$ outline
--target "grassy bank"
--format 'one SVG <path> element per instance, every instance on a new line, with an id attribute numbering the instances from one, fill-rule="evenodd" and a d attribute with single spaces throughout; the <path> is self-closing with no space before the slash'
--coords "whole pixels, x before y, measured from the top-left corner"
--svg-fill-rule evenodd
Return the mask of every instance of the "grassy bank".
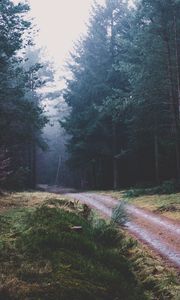
<path id="1" fill-rule="evenodd" d="M 18 193 L 0 197 L 0 271 L 1 275 L 0 282 L 0 299 L 7 300 L 52 300 L 60 299 L 65 300 L 102 300 L 108 300 L 115 299 L 119 300 L 164 299 L 178 299 L 178 280 L 175 272 L 165 268 L 159 260 L 155 259 L 130 238 L 109 223 L 89 215 L 89 211 L 78 203 L 69 201 L 63 197 L 47 193 Z"/>
<path id="2" fill-rule="evenodd" d="M 128 250 L 131 245 L 126 243 L 122 235 L 112 225 L 108 224 L 101 220 L 88 221 L 84 209 L 77 204 L 74 204 L 59 197 L 53 197 L 47 194 L 31 194 L 26 193 L 6 196 L 6 199 L 9 209 L 4 210 L 3 204 L 3 211 L 0 216 L 1 233 L 0 240 L 0 268 L 1 278 L 0 299 L 7 300 L 22 300 L 26 299 L 43 300 L 47 299 L 76 300 L 85 299 L 90 300 L 123 299 L 147 299 L 142 288 L 136 279 L 132 271 L 126 256 Z M 40 205 L 36 200 L 40 197 Z M 73 226 L 80 226 L 79 230 Z M 21 206 L 24 202 L 25 207 Z M 5 197 L 1 202 L 5 201 Z"/>

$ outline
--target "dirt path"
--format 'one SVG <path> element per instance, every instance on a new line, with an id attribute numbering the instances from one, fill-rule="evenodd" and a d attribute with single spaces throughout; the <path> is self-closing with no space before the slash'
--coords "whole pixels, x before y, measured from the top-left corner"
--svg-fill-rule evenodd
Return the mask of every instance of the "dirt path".
<path id="1" fill-rule="evenodd" d="M 126 224 L 127 230 L 140 241 L 148 245 L 152 249 L 156 251 L 159 254 L 168 262 L 180 269 L 180 223 L 172 221 L 164 217 L 159 216 L 150 212 L 136 207 L 132 205 L 126 205 L 126 209 L 130 220 Z M 111 217 L 112 213 L 112 208 L 116 207 L 119 203 L 119 201 L 114 199 L 111 197 L 97 194 L 93 193 L 68 193 L 67 195 L 70 197 L 80 201 L 94 208 L 102 213 L 107 217 Z"/>

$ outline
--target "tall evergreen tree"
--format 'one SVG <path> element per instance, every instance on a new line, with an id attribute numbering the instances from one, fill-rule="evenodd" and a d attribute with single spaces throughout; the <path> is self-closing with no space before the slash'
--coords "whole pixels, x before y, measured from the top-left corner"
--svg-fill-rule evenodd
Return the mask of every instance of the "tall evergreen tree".
<path id="1" fill-rule="evenodd" d="M 134 120 L 136 124 L 132 122 L 132 132 L 139 132 L 139 139 L 135 133 L 136 142 L 140 139 L 142 145 L 143 138 L 146 146 L 144 153 L 148 154 L 150 150 L 154 157 L 154 161 L 156 181 L 159 182 L 160 178 L 160 169 L 161 161 L 160 148 L 166 149 L 174 142 L 176 146 L 176 160 L 177 176 L 179 177 L 179 144 L 178 95 L 178 91 L 177 68 L 176 63 L 177 59 L 176 54 L 177 54 L 175 33 L 178 29 L 178 22 L 176 21 L 176 31 L 175 26 L 174 19 L 178 18 L 179 3 L 175 1 L 139 1 L 138 11 L 136 15 L 136 24 L 134 32 L 133 48 L 135 55 L 131 55 L 135 62 L 131 71 L 133 70 L 130 75 L 133 83 L 134 115 Z M 170 172 L 169 176 L 174 176 L 173 172 Z M 146 169 L 151 169 L 147 164 Z M 140 130 L 136 130 L 138 125 Z M 171 162 L 173 160 L 171 155 Z"/>
<path id="2" fill-rule="evenodd" d="M 103 182 L 105 187 L 112 186 L 116 189 L 122 182 L 129 184 L 139 181 L 150 181 L 158 183 L 162 180 L 176 177 L 180 179 L 180 115 L 179 110 L 180 96 L 180 46 L 179 42 L 180 20 L 180 0 L 140 0 L 136 1 L 137 8 L 129 10 L 126 1 L 107 0 L 105 6 L 95 5 L 91 18 L 87 37 L 82 40 L 72 57 L 72 61 L 69 66 L 72 76 L 67 82 L 67 87 L 64 94 L 65 99 L 71 108 L 71 113 L 63 124 L 71 137 L 68 147 L 71 154 L 71 161 L 82 169 L 83 176 L 92 181 L 90 185 L 96 187 Z"/>
<path id="3" fill-rule="evenodd" d="M 0 3 L 0 72 L 1 79 L 0 86 L 0 143 L 3 148 L 8 150 L 8 153 L 11 158 L 11 167 L 12 171 L 11 178 L 11 183 L 16 187 L 18 175 L 21 177 L 19 182 L 24 179 L 29 167 L 27 153 L 25 150 L 28 147 L 26 146 L 38 131 L 43 127 L 46 122 L 46 118 L 43 116 L 43 112 L 39 105 L 27 97 L 27 84 L 28 82 L 26 74 L 22 67 L 22 57 L 18 57 L 18 52 L 30 42 L 30 36 L 24 33 L 30 29 L 31 24 L 25 20 L 24 16 L 29 9 L 28 5 L 24 4 L 15 5 L 13 1 L 7 0 L 2 0 Z"/>
<path id="4" fill-rule="evenodd" d="M 68 83 L 64 96 L 67 102 L 72 108 L 71 114 L 64 124 L 65 128 L 72 137 L 69 146 L 72 156 L 73 161 L 81 165 L 83 176 L 86 171 L 91 172 L 92 184 L 95 188 L 98 183 L 98 177 L 101 177 L 110 169 L 112 173 L 107 175 L 104 181 L 112 181 L 115 189 L 117 186 L 117 156 L 119 151 L 117 143 L 118 136 L 117 119 L 115 110 L 119 109 L 123 102 L 129 89 L 129 83 L 126 75 L 117 63 L 117 59 L 123 55 L 125 51 L 123 42 L 124 36 L 127 30 L 125 18 L 128 12 L 127 5 L 122 1 L 107 1 L 105 7 L 96 4 L 93 9 L 92 13 L 87 37 L 82 41 L 78 48 L 77 54 L 73 55 L 73 63 L 68 65 L 72 73 L 72 79 Z"/>

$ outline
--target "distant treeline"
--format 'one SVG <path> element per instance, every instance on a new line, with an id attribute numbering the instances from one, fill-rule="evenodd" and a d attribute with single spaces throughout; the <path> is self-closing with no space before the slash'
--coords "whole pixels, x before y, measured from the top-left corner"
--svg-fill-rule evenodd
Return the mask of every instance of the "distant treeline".
<path id="1" fill-rule="evenodd" d="M 94 4 L 92 11 L 87 35 L 77 45 L 68 64 L 68 68 L 71 72 L 71 77 L 67 81 L 67 87 L 64 92 L 64 97 L 71 109 L 70 115 L 64 122 L 64 126 L 71 138 L 68 145 L 70 156 L 70 165 L 77 170 L 77 184 L 83 187 L 102 188 L 116 188 L 142 182 L 158 183 L 165 180 L 174 178 L 180 180 L 180 0 L 136 0 L 134 8 L 128 6 L 128 1 L 112 0 L 107 0 L 105 6 Z"/>

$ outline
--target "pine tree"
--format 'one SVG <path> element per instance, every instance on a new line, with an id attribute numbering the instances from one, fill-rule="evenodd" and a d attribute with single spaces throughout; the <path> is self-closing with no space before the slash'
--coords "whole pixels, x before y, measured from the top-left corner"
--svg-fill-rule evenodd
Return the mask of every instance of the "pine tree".
<path id="1" fill-rule="evenodd" d="M 127 14 L 127 6 L 124 2 L 118 1 L 107 1 L 105 8 L 97 4 L 93 9 L 88 34 L 78 47 L 77 54 L 73 55 L 73 60 L 69 67 L 72 73 L 72 78 L 67 83 L 67 88 L 64 94 L 65 99 L 72 109 L 71 113 L 64 125 L 67 131 L 72 137 L 69 144 L 72 160 L 81 166 L 83 177 L 86 172 L 91 173 L 91 181 L 93 186 L 96 187 L 98 183 L 98 177 L 102 177 L 105 170 L 110 169 L 113 174 L 106 176 L 105 180 L 113 180 L 114 189 L 118 186 L 117 171 L 117 161 L 116 157 L 119 153 L 117 142 L 118 136 L 118 119 L 116 111 L 122 106 L 127 94 L 129 90 L 129 83 L 125 73 L 122 71 L 119 58 L 125 53 L 125 48 L 123 42 L 126 31 L 125 17 Z"/>
<path id="2" fill-rule="evenodd" d="M 133 121 L 131 128 L 133 132 L 139 132 L 141 142 L 144 138 L 144 144 L 148 145 L 154 155 L 154 161 L 156 181 L 160 182 L 160 148 L 164 148 L 163 144 L 166 140 L 166 149 L 170 143 L 174 142 L 176 146 L 176 157 L 177 175 L 179 172 L 179 140 L 178 99 L 177 60 L 176 33 L 175 27 L 174 18 L 178 20 L 179 3 L 175 1 L 150 1 L 139 1 L 138 13 L 136 15 L 136 23 L 133 43 L 134 55 L 131 55 L 135 62 L 134 66 L 131 71 L 131 81 L 133 82 L 134 118 L 136 125 Z M 138 125 L 140 130 L 136 130 Z M 136 143 L 138 138 L 136 133 Z M 149 153 L 146 149 L 144 153 Z M 168 176 L 175 176 L 173 174 Z"/>
<path id="3" fill-rule="evenodd" d="M 19 170 L 25 170 L 24 174 L 27 174 L 26 170 L 28 170 L 28 160 L 25 149 L 32 139 L 35 134 L 41 130 L 46 122 L 46 119 L 43 114 L 43 110 L 35 103 L 27 97 L 27 85 L 27 77 L 23 69 L 22 64 L 23 57 L 18 54 L 21 49 L 31 42 L 31 36 L 25 33 L 30 30 L 31 24 L 25 20 L 24 16 L 29 9 L 28 5 L 21 4 L 15 5 L 11 0 L 3 0 L 0 4 L 0 74 L 1 78 L 0 87 L 0 143 L 2 147 L 8 150 L 9 156 L 11 159 L 12 179 L 14 187 L 16 189 L 15 183 Z"/>

